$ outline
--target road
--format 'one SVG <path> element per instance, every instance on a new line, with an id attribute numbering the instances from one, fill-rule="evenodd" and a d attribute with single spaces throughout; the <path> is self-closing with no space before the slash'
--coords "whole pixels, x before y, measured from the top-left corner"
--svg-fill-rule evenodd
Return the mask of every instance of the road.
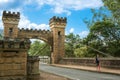
<path id="1" fill-rule="evenodd" d="M 42 70 L 46 72 L 52 73 L 60 76 L 65 76 L 63 77 L 69 78 L 73 80 L 120 80 L 120 76 L 119 75 L 115 75 L 102 73 L 93 72 L 80 70 L 72 69 L 57 67 L 52 66 L 45 64 L 40 64 L 40 70 Z"/>

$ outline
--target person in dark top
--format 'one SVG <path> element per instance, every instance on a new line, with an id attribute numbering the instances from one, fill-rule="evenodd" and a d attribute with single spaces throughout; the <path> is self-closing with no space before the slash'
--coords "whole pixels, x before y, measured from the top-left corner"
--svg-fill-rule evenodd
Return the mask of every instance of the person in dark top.
<path id="1" fill-rule="evenodd" d="M 100 61 L 98 57 L 98 55 L 96 55 L 95 62 L 96 62 L 97 70 L 100 71 Z"/>

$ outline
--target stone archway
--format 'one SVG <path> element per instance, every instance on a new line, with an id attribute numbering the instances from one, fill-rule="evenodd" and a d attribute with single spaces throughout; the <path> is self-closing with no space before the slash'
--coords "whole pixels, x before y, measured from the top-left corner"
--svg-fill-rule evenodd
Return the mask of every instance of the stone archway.
<path id="1" fill-rule="evenodd" d="M 64 57 L 65 49 L 64 45 L 65 33 L 65 28 L 67 21 L 67 19 L 66 18 L 62 18 L 56 17 L 55 16 L 50 19 L 49 22 L 50 27 L 51 31 L 39 30 L 34 30 L 30 29 L 32 30 L 26 29 L 19 29 L 18 26 L 20 18 L 20 14 L 18 11 L 17 13 L 13 12 L 14 13 L 4 11 L 3 14 L 2 18 L 4 26 L 4 38 L 16 39 L 17 38 L 25 40 L 23 39 L 29 39 L 33 38 L 40 39 L 51 45 L 51 49 L 52 61 L 53 65 L 54 63 L 58 63 L 60 59 Z"/>

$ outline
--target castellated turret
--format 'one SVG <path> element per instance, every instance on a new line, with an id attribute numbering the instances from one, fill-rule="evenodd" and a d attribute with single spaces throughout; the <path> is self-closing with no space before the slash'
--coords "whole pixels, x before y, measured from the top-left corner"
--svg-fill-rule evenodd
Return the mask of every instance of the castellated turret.
<path id="1" fill-rule="evenodd" d="M 53 54 L 50 55 L 52 55 L 52 59 L 53 63 L 58 63 L 60 59 L 64 57 L 65 51 L 64 40 L 65 42 L 65 29 L 67 22 L 67 18 L 66 17 L 62 18 L 64 17 L 57 17 L 56 16 L 52 17 L 49 21 L 49 24 L 52 32 L 53 38 L 54 43 L 51 45 L 55 46 L 53 48 Z"/>
<path id="2" fill-rule="evenodd" d="M 63 27 L 65 27 L 67 22 L 67 18 L 66 17 L 62 18 L 64 17 L 59 17 L 53 16 L 49 21 L 50 28 L 57 27 L 65 28 Z"/>
<path id="3" fill-rule="evenodd" d="M 3 11 L 3 20 L 5 18 L 9 18 L 20 19 L 20 13 L 18 11 L 17 13 L 8 11 L 7 13 L 7 11 Z"/>
<path id="4" fill-rule="evenodd" d="M 7 11 L 3 11 L 2 19 L 4 27 L 4 37 L 15 38 L 17 37 L 18 33 L 18 25 L 20 18 L 20 14 L 18 11 L 17 13 L 8 11 L 7 13 Z"/>

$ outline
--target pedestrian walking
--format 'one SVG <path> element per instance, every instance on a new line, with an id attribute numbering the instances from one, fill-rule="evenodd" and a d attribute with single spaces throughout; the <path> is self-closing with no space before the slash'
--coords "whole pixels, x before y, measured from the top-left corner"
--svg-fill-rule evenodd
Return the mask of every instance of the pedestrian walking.
<path id="1" fill-rule="evenodd" d="M 100 62 L 98 54 L 97 56 L 96 54 L 95 61 L 97 68 L 97 70 L 100 71 Z"/>

